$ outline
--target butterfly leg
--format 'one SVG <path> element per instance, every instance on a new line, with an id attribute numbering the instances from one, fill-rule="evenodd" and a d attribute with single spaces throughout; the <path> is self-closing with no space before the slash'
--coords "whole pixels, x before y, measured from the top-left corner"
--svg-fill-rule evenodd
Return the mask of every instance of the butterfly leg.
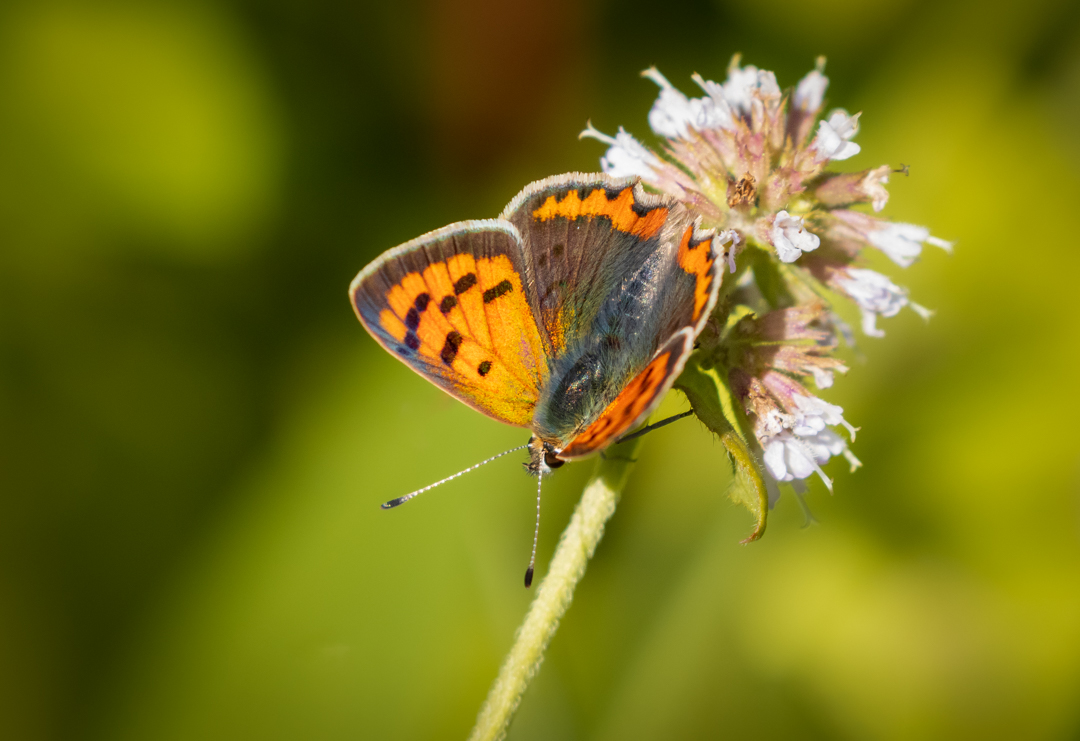
<path id="1" fill-rule="evenodd" d="M 693 414 L 692 410 L 691 410 L 672 416 L 661 421 L 647 426 L 631 434 L 622 437 L 617 440 L 615 444 L 620 444 L 644 435 L 647 433 L 665 426 Z"/>

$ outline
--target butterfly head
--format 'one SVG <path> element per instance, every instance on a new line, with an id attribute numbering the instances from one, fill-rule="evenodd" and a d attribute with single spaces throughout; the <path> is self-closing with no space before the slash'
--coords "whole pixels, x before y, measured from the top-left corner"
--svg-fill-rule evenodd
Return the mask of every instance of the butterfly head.
<path id="1" fill-rule="evenodd" d="M 532 475 L 548 475 L 554 470 L 564 465 L 566 461 L 558 457 L 560 450 L 554 447 L 551 443 L 544 441 L 534 434 L 527 445 L 530 455 L 530 461 L 523 465 Z"/>

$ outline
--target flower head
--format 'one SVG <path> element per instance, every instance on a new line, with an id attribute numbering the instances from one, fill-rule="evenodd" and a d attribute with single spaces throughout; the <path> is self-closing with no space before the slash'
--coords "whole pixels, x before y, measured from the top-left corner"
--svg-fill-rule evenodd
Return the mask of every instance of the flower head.
<path id="1" fill-rule="evenodd" d="M 909 299 L 906 289 L 864 265 L 867 248 L 882 252 L 902 268 L 919 258 L 924 243 L 950 250 L 952 244 L 932 236 L 925 227 L 888 221 L 859 209 L 881 212 L 888 202 L 887 184 L 894 170 L 887 165 L 855 172 L 830 172 L 831 163 L 850 160 L 862 153 L 856 139 L 862 114 L 835 109 L 822 118 L 829 81 L 824 72 L 824 58 L 790 91 L 781 90 L 774 73 L 741 63 L 735 56 L 722 83 L 693 75 L 701 96 L 684 94 L 654 67 L 642 73 L 660 88 L 647 120 L 660 141 L 659 150 L 650 149 L 620 128 L 613 138 L 589 126 L 583 134 L 609 144 L 600 166 L 611 175 L 638 175 L 647 186 L 678 198 L 708 228 L 716 229 L 731 275 L 699 344 L 702 367 L 713 368 L 746 414 L 732 424 L 756 442 L 766 480 L 796 484 L 816 473 L 831 489 L 832 483 L 821 468 L 834 456 L 845 456 L 854 468 L 858 464 L 840 430 L 854 439 L 855 429 L 846 421 L 841 408 L 818 397 L 803 384 L 812 382 L 818 390 L 831 388 L 835 374 L 848 370 L 837 356 L 841 339 L 851 343 L 851 331 L 824 297 L 848 297 L 862 315 L 862 330 L 869 337 L 883 336 L 876 322 L 909 307 L 926 318 L 931 313 Z"/>

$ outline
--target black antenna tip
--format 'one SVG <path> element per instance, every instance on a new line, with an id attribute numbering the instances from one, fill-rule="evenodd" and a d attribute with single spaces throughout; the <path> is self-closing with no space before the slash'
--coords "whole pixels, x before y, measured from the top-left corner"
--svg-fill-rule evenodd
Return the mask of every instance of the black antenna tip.
<path id="1" fill-rule="evenodd" d="M 526 588 L 530 588 L 532 583 L 534 572 L 533 566 L 531 566 L 527 569 L 524 580 L 524 584 Z"/>
<path id="2" fill-rule="evenodd" d="M 400 497 L 395 499 L 388 501 L 380 505 L 382 509 L 387 510 L 395 507 L 401 504 L 406 501 L 406 497 Z"/>

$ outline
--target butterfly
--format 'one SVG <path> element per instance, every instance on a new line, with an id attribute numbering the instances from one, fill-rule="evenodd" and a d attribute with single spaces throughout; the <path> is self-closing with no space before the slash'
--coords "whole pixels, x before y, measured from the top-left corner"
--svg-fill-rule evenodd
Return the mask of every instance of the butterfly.
<path id="1" fill-rule="evenodd" d="M 496 219 L 464 221 L 444 227 L 389 250 L 359 272 L 350 287 L 350 298 L 359 320 L 379 344 L 413 370 L 464 403 L 496 420 L 530 430 L 529 453 L 528 470 L 541 478 L 565 463 L 601 451 L 644 421 L 675 382 L 715 304 L 723 272 L 718 266 L 719 240 L 672 197 L 647 193 L 637 178 L 615 178 L 602 174 L 569 173 L 534 182 L 521 191 Z M 391 508 L 459 474 L 382 505 Z M 531 584 L 536 546 L 536 535 L 525 585 Z"/>

